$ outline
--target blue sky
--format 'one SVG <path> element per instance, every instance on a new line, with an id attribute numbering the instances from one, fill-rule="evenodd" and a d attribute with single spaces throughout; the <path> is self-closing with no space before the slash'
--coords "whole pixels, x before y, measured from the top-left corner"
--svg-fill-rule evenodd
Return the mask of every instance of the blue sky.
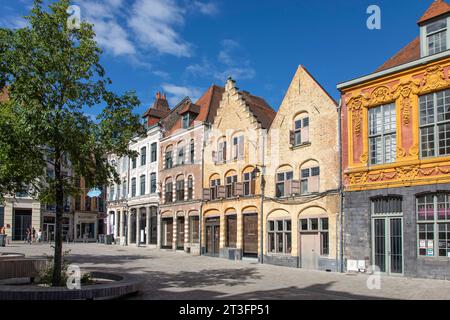
<path id="1" fill-rule="evenodd" d="M 223 85 L 229 74 L 235 79 L 238 87 L 264 98 L 276 111 L 298 65 L 303 64 L 335 99 L 340 98 L 335 84 L 370 73 L 401 48 L 415 38 L 419 31 L 416 22 L 433 0 L 282 0 L 276 1 L 250 0 L 79 0 L 72 3 L 81 6 L 81 18 L 92 22 L 96 25 L 97 39 L 104 52 L 102 63 L 113 82 L 112 89 L 118 93 L 134 89 L 143 104 L 135 111 L 142 114 L 152 102 L 157 91 L 166 92 L 171 105 L 186 95 L 196 100 L 212 83 Z M 33 0 L 0 0 L 1 7 L 0 27 L 19 27 L 23 25 L 22 17 L 29 9 Z M 369 16 L 366 12 L 369 5 L 378 5 L 381 9 L 381 30 L 369 30 L 365 25 Z M 89 110 L 94 115 L 99 110 Z"/>

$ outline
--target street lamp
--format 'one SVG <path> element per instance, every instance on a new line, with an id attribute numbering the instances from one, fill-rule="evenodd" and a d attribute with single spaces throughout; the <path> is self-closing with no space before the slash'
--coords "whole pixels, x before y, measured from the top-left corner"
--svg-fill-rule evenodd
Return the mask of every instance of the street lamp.
<path id="1" fill-rule="evenodd" d="M 263 214 L 264 210 L 265 184 L 265 180 L 264 176 L 266 167 L 263 164 L 262 166 L 256 165 L 254 170 L 252 172 L 253 177 L 256 178 L 260 177 L 261 198 L 260 211 L 260 224 L 261 222 L 260 229 L 260 256 L 259 261 L 262 265 L 263 263 L 263 247 L 264 225 L 264 216 Z"/>

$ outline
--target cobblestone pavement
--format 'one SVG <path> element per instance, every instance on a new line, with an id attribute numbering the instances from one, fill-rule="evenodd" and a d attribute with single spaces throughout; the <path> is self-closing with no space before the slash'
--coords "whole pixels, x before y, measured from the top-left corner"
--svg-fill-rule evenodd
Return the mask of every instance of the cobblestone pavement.
<path id="1" fill-rule="evenodd" d="M 131 299 L 250 299 L 415 299 L 450 299 L 450 281 L 438 280 L 412 279 L 401 277 L 381 277 L 381 289 L 370 290 L 367 286 L 368 275 L 345 274 L 321 272 L 259 264 L 254 261 L 233 261 L 202 256 L 193 256 L 180 252 L 167 251 L 140 247 L 124 247 L 112 245 L 92 244 L 65 244 L 63 250 L 71 249 L 69 260 L 83 269 L 90 269 L 135 274 L 142 277 L 144 283 L 142 292 Z M 49 244 L 38 244 L 28 245 L 20 243 L 13 243 L 6 247 L 0 247 L 0 252 L 11 252 L 24 253 L 28 256 L 40 256 L 53 253 Z"/>

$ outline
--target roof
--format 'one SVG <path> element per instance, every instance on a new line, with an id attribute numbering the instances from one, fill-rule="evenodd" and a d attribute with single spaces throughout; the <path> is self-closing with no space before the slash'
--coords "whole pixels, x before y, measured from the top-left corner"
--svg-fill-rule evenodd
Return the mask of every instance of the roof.
<path id="1" fill-rule="evenodd" d="M 216 85 L 213 85 L 193 104 L 191 100 L 187 97 L 180 102 L 164 120 L 166 132 L 164 136 L 167 136 L 182 128 L 182 118 L 181 114 L 186 110 L 195 111 L 197 116 L 195 117 L 194 122 L 201 122 L 212 123 L 213 120 L 216 113 L 225 90 L 224 88 Z"/>
<path id="2" fill-rule="evenodd" d="M 445 2 L 446 1 L 440 0 L 435 0 L 430 6 L 417 23 L 420 25 L 421 24 L 431 19 L 436 18 L 440 16 L 450 12 L 450 5 Z"/>
<path id="3" fill-rule="evenodd" d="M 155 116 L 156 117 L 161 118 L 165 116 L 170 112 L 170 108 L 166 98 L 166 95 L 159 92 L 157 92 L 156 97 L 156 98 L 153 104 L 143 115 L 143 117 L 151 116 Z"/>
<path id="4" fill-rule="evenodd" d="M 374 71 L 377 72 L 398 66 L 412 61 L 420 59 L 420 37 L 414 38 L 414 40 L 404 47 L 377 69 Z"/>
<path id="5" fill-rule="evenodd" d="M 256 119 L 261 125 L 262 129 L 268 129 L 272 123 L 276 115 L 276 113 L 267 103 L 263 98 L 256 96 L 252 95 L 246 91 L 240 91 L 243 99 L 246 103 L 249 109 Z"/>

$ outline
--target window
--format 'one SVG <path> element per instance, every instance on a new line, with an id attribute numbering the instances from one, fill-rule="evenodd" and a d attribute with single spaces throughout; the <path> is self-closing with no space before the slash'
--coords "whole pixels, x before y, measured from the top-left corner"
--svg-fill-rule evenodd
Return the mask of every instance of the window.
<path id="1" fill-rule="evenodd" d="M 125 198 L 127 197 L 127 180 L 124 180 L 122 186 L 122 197 Z"/>
<path id="2" fill-rule="evenodd" d="M 191 176 L 189 176 L 188 181 L 188 191 L 187 198 L 188 200 L 192 200 L 193 198 L 193 177 Z"/>
<path id="3" fill-rule="evenodd" d="M 151 146 L 151 162 L 156 162 L 157 160 L 157 143 L 152 143 Z"/>
<path id="4" fill-rule="evenodd" d="M 170 151 L 166 151 L 165 156 L 165 168 L 168 169 L 172 168 L 173 166 L 172 150 L 168 150 Z"/>
<path id="5" fill-rule="evenodd" d="M 433 93 L 419 97 L 420 121 L 421 151 L 422 157 L 428 157 L 450 155 L 450 89 L 447 90 Z"/>
<path id="6" fill-rule="evenodd" d="M 233 147 L 232 152 L 233 160 L 242 159 L 244 158 L 244 136 L 240 136 L 238 137 L 234 137 L 233 140 Z"/>
<path id="7" fill-rule="evenodd" d="M 145 175 L 141 175 L 140 178 L 140 195 L 145 195 Z"/>
<path id="8" fill-rule="evenodd" d="M 299 146 L 300 145 L 309 142 L 309 117 L 305 117 L 294 122 L 294 128 L 293 135 L 293 137 L 291 132 L 291 144 L 295 146 Z"/>
<path id="9" fill-rule="evenodd" d="M 320 168 L 318 167 L 314 167 L 312 168 L 302 169 L 301 172 L 301 194 L 305 194 L 319 192 L 319 184 Z"/>
<path id="10" fill-rule="evenodd" d="M 79 194 L 77 197 L 76 195 L 75 202 L 75 210 L 81 210 L 81 197 Z"/>
<path id="11" fill-rule="evenodd" d="M 144 148 L 141 148 L 141 166 L 147 165 L 146 164 L 146 147 L 142 147 Z"/>
<path id="12" fill-rule="evenodd" d="M 150 193 L 155 194 L 157 190 L 156 173 L 151 173 L 150 178 Z"/>
<path id="13" fill-rule="evenodd" d="M 243 186 L 244 196 L 246 196 L 253 195 L 255 192 L 255 181 L 253 176 L 251 172 L 247 173 L 244 173 L 243 176 Z"/>
<path id="14" fill-rule="evenodd" d="M 268 251 L 271 253 L 275 253 L 290 254 L 292 249 L 291 236 L 291 220 L 272 220 L 268 222 Z"/>
<path id="15" fill-rule="evenodd" d="M 179 146 L 178 150 L 177 165 L 183 165 L 185 161 L 185 150 L 184 146 Z"/>
<path id="16" fill-rule="evenodd" d="M 176 201 L 184 201 L 184 180 L 177 180 L 176 185 Z"/>
<path id="17" fill-rule="evenodd" d="M 221 141 L 223 142 L 219 142 L 218 147 L 218 159 L 217 157 L 218 162 L 226 162 L 226 158 L 227 150 L 226 152 L 227 146 L 227 145 L 226 141 Z"/>
<path id="18" fill-rule="evenodd" d="M 378 107 L 372 108 L 369 111 L 369 132 L 370 164 L 374 165 L 386 163 L 393 163 L 396 159 L 396 120 L 395 103 L 386 105 L 382 105 Z"/>
<path id="19" fill-rule="evenodd" d="M 132 160 L 132 169 L 136 169 L 137 165 L 137 158 L 134 157 Z"/>
<path id="20" fill-rule="evenodd" d="M 293 172 L 291 171 L 287 172 L 279 173 L 277 174 L 276 193 L 276 197 L 281 197 L 288 196 L 288 190 L 285 190 L 285 182 L 289 181 L 293 179 Z"/>
<path id="21" fill-rule="evenodd" d="M 438 257 L 450 257 L 450 193 L 440 193 L 438 194 L 429 194 L 421 196 L 417 198 L 418 252 L 419 256 Z"/>
<path id="22" fill-rule="evenodd" d="M 109 201 L 114 201 L 115 189 L 114 185 L 113 184 L 110 188 L 109 199 Z"/>
<path id="23" fill-rule="evenodd" d="M 226 218 L 226 247 L 232 248 L 236 248 L 237 238 L 237 216 L 235 215 L 227 215 Z"/>
<path id="24" fill-rule="evenodd" d="M 136 196 L 136 178 L 132 178 L 131 193 L 132 193 L 131 196 L 134 197 Z"/>
<path id="25" fill-rule="evenodd" d="M 197 216 L 190 216 L 189 219 L 189 228 L 190 232 L 189 233 L 190 239 L 190 243 L 198 243 L 199 241 L 199 217 Z"/>
<path id="26" fill-rule="evenodd" d="M 165 203 L 171 203 L 173 200 L 173 186 L 172 182 L 167 182 L 165 186 Z"/>
<path id="27" fill-rule="evenodd" d="M 183 129 L 185 129 L 189 128 L 191 121 L 191 116 L 189 112 L 187 113 L 185 113 L 182 118 L 182 123 Z"/>
<path id="28" fill-rule="evenodd" d="M 428 55 L 432 55 L 447 50 L 447 18 L 441 20 L 433 22 L 426 26 L 426 47 L 428 51 Z"/>
<path id="29" fill-rule="evenodd" d="M 233 176 L 226 177 L 226 197 L 228 198 L 232 198 L 235 194 L 235 184 L 237 181 L 237 175 Z"/>
<path id="30" fill-rule="evenodd" d="M 320 255 L 329 255 L 329 218 L 306 218 L 304 219 L 300 219 L 300 232 L 313 233 L 318 233 L 320 240 Z"/>
<path id="31" fill-rule="evenodd" d="M 190 144 L 190 162 L 192 165 L 195 161 L 195 144 L 193 139 Z"/>
<path id="32" fill-rule="evenodd" d="M 217 199 L 218 195 L 218 188 L 216 187 L 220 186 L 220 179 L 215 179 L 210 181 L 211 193 L 211 200 L 213 200 Z"/>
<path id="33" fill-rule="evenodd" d="M 127 171 L 128 169 L 128 157 L 125 156 L 123 159 L 123 162 L 122 166 L 123 172 Z"/>
<path id="34" fill-rule="evenodd" d="M 87 196 L 85 198 L 85 211 L 91 211 L 91 198 Z"/>

